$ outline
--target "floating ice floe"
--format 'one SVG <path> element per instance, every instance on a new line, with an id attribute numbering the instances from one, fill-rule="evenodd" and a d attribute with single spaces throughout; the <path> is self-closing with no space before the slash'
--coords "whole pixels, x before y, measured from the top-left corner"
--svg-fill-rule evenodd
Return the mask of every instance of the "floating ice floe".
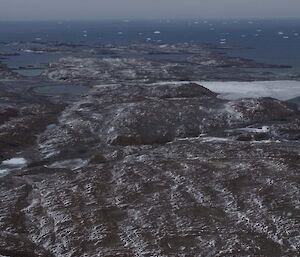
<path id="1" fill-rule="evenodd" d="M 123 32 L 120 31 L 116 33 L 119 35 L 123 35 Z"/>
<path id="2" fill-rule="evenodd" d="M 151 41 L 153 39 L 151 38 L 146 38 L 146 41 Z"/>
<path id="3" fill-rule="evenodd" d="M 284 36 L 283 39 L 289 39 L 289 36 Z"/>
<path id="4" fill-rule="evenodd" d="M 240 36 L 243 38 L 245 38 L 247 36 L 243 34 L 243 35 Z"/>
<path id="5" fill-rule="evenodd" d="M 278 32 L 278 35 L 284 35 L 284 32 L 280 32 L 282 31 Z"/>
<path id="6" fill-rule="evenodd" d="M 258 29 L 255 31 L 259 32 L 262 32 L 262 29 Z"/>
<path id="7" fill-rule="evenodd" d="M 158 31 L 155 31 L 152 33 L 156 34 L 160 34 L 162 32 Z"/>
<path id="8" fill-rule="evenodd" d="M 294 36 L 299 36 L 299 33 L 294 33 Z"/>
<path id="9" fill-rule="evenodd" d="M 22 51 L 25 53 L 44 53 L 44 51 L 40 50 L 36 50 L 26 49 Z"/>

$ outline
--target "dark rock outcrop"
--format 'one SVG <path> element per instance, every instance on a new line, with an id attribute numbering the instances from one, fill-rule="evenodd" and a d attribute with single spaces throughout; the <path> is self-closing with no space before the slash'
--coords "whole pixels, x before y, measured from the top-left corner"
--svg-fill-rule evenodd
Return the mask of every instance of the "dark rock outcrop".
<path id="1" fill-rule="evenodd" d="M 299 152 L 300 113 L 293 105 L 268 98 L 228 101 L 217 98 L 216 94 L 196 84 L 164 84 L 147 85 L 141 84 L 119 84 L 94 87 L 87 95 L 77 99 L 62 111 L 54 124 L 48 126 L 42 133 L 40 128 L 34 133 L 39 135 L 31 141 L 31 163 L 0 178 L 0 255 L 21 256 L 149 256 L 297 256 L 300 248 L 299 203 Z M 7 119 L 1 127 L 10 125 L 10 131 L 25 133 L 21 128 L 14 130 L 12 124 L 27 126 L 27 119 L 31 120 L 32 124 L 46 124 L 50 117 L 41 122 L 41 118 L 51 106 L 39 109 L 37 104 L 20 111 L 23 115 Z"/>

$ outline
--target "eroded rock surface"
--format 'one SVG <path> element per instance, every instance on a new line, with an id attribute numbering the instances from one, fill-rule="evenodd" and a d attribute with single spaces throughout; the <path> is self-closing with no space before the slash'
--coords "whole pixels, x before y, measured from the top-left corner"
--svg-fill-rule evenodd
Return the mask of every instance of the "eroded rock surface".
<path id="1" fill-rule="evenodd" d="M 32 146 L 33 153 L 27 167 L 10 173 L 0 179 L 0 254 L 13 257 L 24 256 L 297 256 L 300 249 L 299 192 L 300 149 L 299 145 L 300 123 L 300 114 L 295 105 L 269 98 L 228 101 L 217 98 L 216 94 L 196 84 L 164 83 L 149 84 L 135 83 L 94 86 L 85 96 L 77 99 L 60 113 L 56 122 L 40 133 Z M 13 121 L 15 113 L 10 109 L 1 112 L 9 114 L 3 124 Z"/>

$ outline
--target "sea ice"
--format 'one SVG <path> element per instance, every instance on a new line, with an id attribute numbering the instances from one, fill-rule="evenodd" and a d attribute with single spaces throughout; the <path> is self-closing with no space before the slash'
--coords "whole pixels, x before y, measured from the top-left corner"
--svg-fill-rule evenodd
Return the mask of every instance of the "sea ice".
<path id="1" fill-rule="evenodd" d="M 218 81 L 178 81 L 158 82 L 149 85 L 162 85 L 171 83 L 176 85 L 181 84 L 196 83 L 205 87 L 214 92 L 219 93 L 219 97 L 224 99 L 231 100 L 235 100 L 243 98 L 249 98 L 270 97 L 275 98 L 279 100 L 284 101 L 292 99 L 300 95 L 300 81 L 285 80 L 281 81 L 280 80 L 276 81 L 254 81 L 250 82 L 228 81 L 224 82 Z"/>
<path id="2" fill-rule="evenodd" d="M 158 31 L 155 31 L 152 33 L 156 34 L 160 34 L 162 32 Z"/>
<path id="3" fill-rule="evenodd" d="M 280 32 L 282 31 L 278 32 L 278 35 L 284 35 L 284 32 Z"/>
<path id="4" fill-rule="evenodd" d="M 215 92 L 219 93 L 221 98 L 232 100 L 243 98 L 272 97 L 284 101 L 300 96 L 300 81 L 265 81 L 243 82 L 237 82 L 231 81 L 233 82 L 195 82 Z"/>

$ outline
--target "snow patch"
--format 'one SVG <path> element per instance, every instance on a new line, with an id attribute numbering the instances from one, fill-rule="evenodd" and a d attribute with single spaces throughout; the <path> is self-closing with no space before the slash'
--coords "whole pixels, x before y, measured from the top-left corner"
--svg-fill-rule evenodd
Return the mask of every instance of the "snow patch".
<path id="1" fill-rule="evenodd" d="M 22 165 L 22 166 L 26 164 L 28 162 L 23 158 L 12 158 L 7 160 L 6 160 L 2 162 L 3 165 L 14 166 L 18 166 Z"/>
<path id="2" fill-rule="evenodd" d="M 84 160 L 80 158 L 76 159 L 74 159 L 59 161 L 55 162 L 48 166 L 46 167 L 51 168 L 56 168 L 67 169 L 76 170 L 85 166 L 88 162 L 87 160 Z"/>
<path id="3" fill-rule="evenodd" d="M 12 171 L 24 168 L 25 167 L 27 163 L 26 159 L 25 159 L 21 157 L 15 157 L 17 158 L 13 158 L 6 160 L 4 160 L 0 165 L 0 177 L 2 174 L 2 176 Z"/>

